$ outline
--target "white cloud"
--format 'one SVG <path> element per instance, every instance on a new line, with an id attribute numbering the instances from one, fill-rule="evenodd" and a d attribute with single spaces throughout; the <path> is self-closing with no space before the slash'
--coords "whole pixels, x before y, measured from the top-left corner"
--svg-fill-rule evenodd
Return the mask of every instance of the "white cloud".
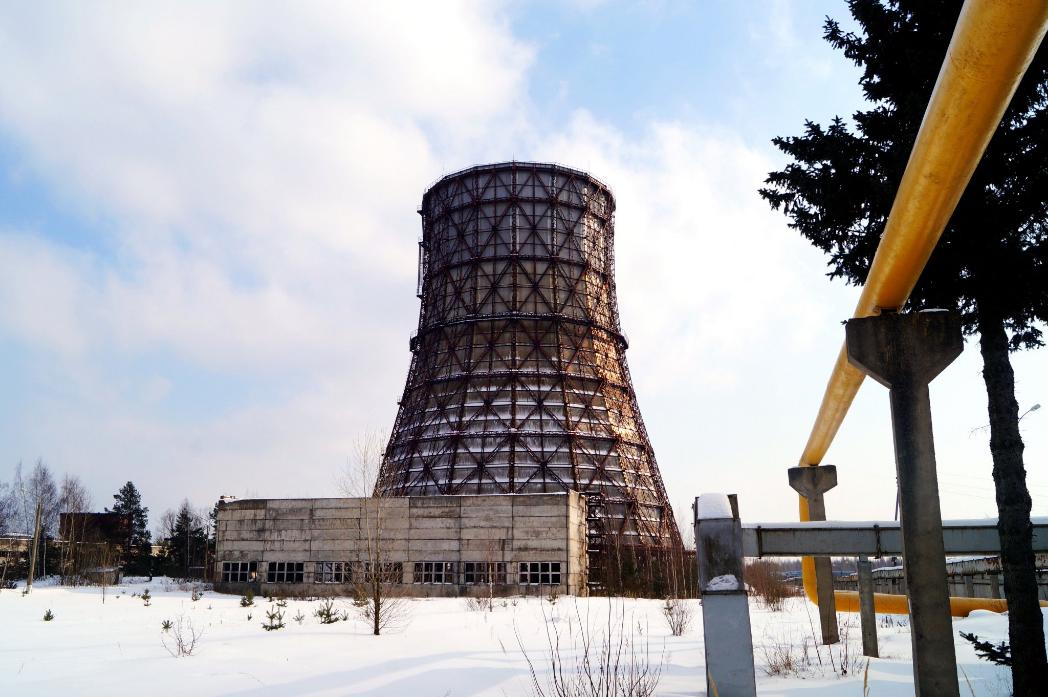
<path id="1" fill-rule="evenodd" d="M 732 386 L 731 356 L 774 335 L 798 349 L 809 345 L 812 325 L 826 318 L 803 274 L 811 271 L 810 261 L 796 256 L 797 240 L 783 232 L 782 222 L 755 193 L 772 165 L 766 156 L 731 135 L 694 125 L 654 122 L 638 140 L 627 140 L 621 133 L 585 112 L 578 112 L 565 132 L 540 147 L 540 156 L 561 160 L 587 169 L 610 184 L 616 196 L 616 268 L 624 328 L 629 335 L 651 342 L 649 347 L 673 346 L 673 361 L 666 361 L 660 350 L 651 360 L 633 356 L 645 365 L 645 379 L 655 388 L 679 381 L 684 366 L 692 380 Z M 791 298 L 788 314 L 783 306 L 771 298 Z"/>
<path id="2" fill-rule="evenodd" d="M 34 345 L 71 354 L 78 354 L 85 350 L 89 341 L 86 326 L 93 318 L 80 313 L 91 311 L 92 299 L 83 279 L 91 274 L 90 260 L 86 256 L 58 248 L 41 240 L 23 236 L 9 230 L 0 233 L 0 282 L 0 328 L 19 336 Z"/>
<path id="3" fill-rule="evenodd" d="M 0 32 L 0 124 L 19 141 L 40 176 L 84 208 L 118 223 L 99 275 L 84 274 L 91 259 L 73 261 L 68 251 L 6 238 L 2 243 L 11 262 L 48 288 L 51 322 L 46 327 L 23 311 L 8 327 L 49 350 L 70 350 L 113 340 L 128 351 L 163 346 L 202 364 L 315 360 L 309 344 L 331 347 L 380 321 L 384 303 L 360 294 L 361 287 L 411 286 L 418 221 L 411 208 L 437 168 L 439 141 L 459 138 L 515 111 L 531 54 L 486 7 L 474 4 L 299 3 L 290 15 L 283 5 L 67 5 L 49 13 L 12 8 Z M 28 298 L 7 279 L 7 292 Z"/>

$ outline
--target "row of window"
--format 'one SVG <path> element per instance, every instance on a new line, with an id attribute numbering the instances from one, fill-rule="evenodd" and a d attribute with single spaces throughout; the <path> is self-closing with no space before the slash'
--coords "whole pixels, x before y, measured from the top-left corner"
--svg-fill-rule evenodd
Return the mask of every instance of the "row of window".
<path id="1" fill-rule="evenodd" d="M 304 583 L 305 562 L 267 562 L 265 578 L 267 583 Z M 315 562 L 314 573 L 314 582 L 336 584 L 349 583 L 352 579 L 349 562 Z M 258 581 L 258 562 L 222 562 L 221 579 L 223 583 L 241 583 Z M 403 574 L 402 563 L 382 563 L 378 567 L 380 577 L 383 582 L 399 582 Z M 363 578 L 366 583 L 372 580 L 372 563 L 363 564 Z"/>
<path id="2" fill-rule="evenodd" d="M 465 585 L 507 584 L 507 562 L 468 562 L 424 561 L 414 563 L 412 581 L 416 584 L 457 584 L 461 570 L 461 583 Z M 520 585 L 559 585 L 561 581 L 561 562 L 518 562 L 516 582 Z M 350 562 L 315 561 L 313 582 L 324 584 L 343 584 L 352 582 L 352 568 Z M 306 562 L 270 562 L 266 565 L 265 582 L 270 583 L 292 584 L 304 582 Z M 258 562 L 222 562 L 221 579 L 223 583 L 244 583 L 258 581 Z M 382 582 L 397 583 L 404 577 L 401 562 L 382 563 L 377 569 Z M 364 583 L 372 580 L 372 564 L 366 563 L 362 567 Z"/>

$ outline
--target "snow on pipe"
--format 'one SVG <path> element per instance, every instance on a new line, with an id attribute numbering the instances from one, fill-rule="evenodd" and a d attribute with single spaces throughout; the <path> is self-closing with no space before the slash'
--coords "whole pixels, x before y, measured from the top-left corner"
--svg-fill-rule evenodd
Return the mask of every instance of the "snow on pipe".
<path id="1" fill-rule="evenodd" d="M 1048 3 L 1041 0 L 967 0 L 963 7 L 854 315 L 864 317 L 902 308 L 924 268 L 1048 27 Z M 865 376 L 848 363 L 845 346 L 841 348 L 800 463 L 811 466 L 821 464 Z M 1005 610 L 1004 601 L 951 597 L 951 613 L 963 617 L 973 609 Z M 875 594 L 876 612 L 899 614 L 908 613 L 907 596 Z M 802 566 L 804 586 L 807 597 L 816 603 L 814 560 L 805 556 Z M 858 593 L 838 591 L 835 595 L 837 611 L 858 612 Z M 809 520 L 807 501 L 800 496 L 800 521 Z"/>

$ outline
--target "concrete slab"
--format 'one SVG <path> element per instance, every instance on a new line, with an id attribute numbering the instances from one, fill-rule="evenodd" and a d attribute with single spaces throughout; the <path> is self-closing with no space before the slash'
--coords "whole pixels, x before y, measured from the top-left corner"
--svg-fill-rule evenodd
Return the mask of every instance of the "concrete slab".
<path id="1" fill-rule="evenodd" d="M 266 520 L 279 520 L 310 519 L 312 516 L 312 507 L 292 507 L 278 508 L 266 508 Z"/>

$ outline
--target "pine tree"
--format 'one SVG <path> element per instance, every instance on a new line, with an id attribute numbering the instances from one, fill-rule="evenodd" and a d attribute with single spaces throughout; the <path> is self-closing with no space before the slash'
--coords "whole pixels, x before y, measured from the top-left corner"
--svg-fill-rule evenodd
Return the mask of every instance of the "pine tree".
<path id="1" fill-rule="evenodd" d="M 1013 684 L 1016 695 L 1033 695 L 1048 679 L 1042 617 L 1038 602 L 1030 516 L 1031 501 L 1026 482 L 1010 351 L 1043 345 L 1039 324 L 1048 319 L 1048 207 L 1043 196 L 1048 189 L 1048 49 L 1040 47 L 909 301 L 911 308 L 954 308 L 960 312 L 966 336 L 978 334 L 987 393 L 993 463 L 1011 644 L 1015 652 Z M 844 32 L 837 21 L 826 19 L 824 38 L 863 70 L 860 83 L 872 108 L 853 115 L 851 124 L 837 117 L 827 127 L 806 121 L 804 136 L 774 138 L 773 143 L 794 160 L 782 170 L 770 174 L 760 195 L 790 218 L 790 225 L 829 255 L 830 275 L 860 285 L 865 279 L 959 14 L 961 0 L 850 0 L 849 8 L 862 34 Z"/>
<path id="2" fill-rule="evenodd" d="M 1002 642 L 995 644 L 989 641 L 982 641 L 978 635 L 961 631 L 958 634 L 972 645 L 978 657 L 998 665 L 1007 666 L 1013 666 L 1010 647 L 1006 642 Z"/>
<path id="3" fill-rule="evenodd" d="M 132 482 L 128 481 L 113 497 L 115 502 L 112 508 L 105 511 L 130 516 L 130 525 L 124 555 L 124 568 L 126 573 L 140 575 L 149 574 L 151 569 L 151 535 L 148 529 L 148 508 L 142 506 L 140 493 Z"/>
<path id="4" fill-rule="evenodd" d="M 186 578 L 190 577 L 191 567 L 205 564 L 207 547 L 207 535 L 199 515 L 191 507 L 188 500 L 184 500 L 175 514 L 169 537 L 165 541 L 165 554 L 169 574 Z"/>

